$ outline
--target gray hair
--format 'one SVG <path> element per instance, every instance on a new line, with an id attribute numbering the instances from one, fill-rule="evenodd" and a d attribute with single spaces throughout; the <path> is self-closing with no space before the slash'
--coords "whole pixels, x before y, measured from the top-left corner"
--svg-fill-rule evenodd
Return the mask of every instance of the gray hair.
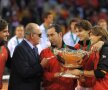
<path id="1" fill-rule="evenodd" d="M 34 33 L 34 25 L 37 25 L 34 23 L 30 23 L 26 25 L 28 26 L 25 27 L 25 31 L 24 36 L 25 38 L 31 34 Z"/>

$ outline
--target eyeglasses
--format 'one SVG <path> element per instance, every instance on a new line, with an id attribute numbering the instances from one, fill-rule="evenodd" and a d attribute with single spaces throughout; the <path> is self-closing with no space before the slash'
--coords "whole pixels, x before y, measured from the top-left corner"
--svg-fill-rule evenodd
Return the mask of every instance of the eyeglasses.
<path id="1" fill-rule="evenodd" d="M 33 33 L 34 34 L 39 35 L 37 36 L 41 38 L 41 34 Z"/>
<path id="2" fill-rule="evenodd" d="M 37 34 L 40 38 L 41 38 L 41 34 Z"/>

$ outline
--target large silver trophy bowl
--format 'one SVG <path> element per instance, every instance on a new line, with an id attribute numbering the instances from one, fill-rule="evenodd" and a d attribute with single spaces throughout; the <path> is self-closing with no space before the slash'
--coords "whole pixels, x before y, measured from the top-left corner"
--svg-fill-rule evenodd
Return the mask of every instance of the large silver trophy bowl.
<path id="1" fill-rule="evenodd" d="M 53 50 L 55 55 L 56 55 L 61 64 L 68 69 L 73 69 L 82 67 L 80 66 L 82 65 L 78 63 L 81 62 L 83 58 L 87 53 L 86 51 L 80 50 L 73 50 L 65 48 L 61 48 L 63 49 L 58 49 L 60 50 L 56 49 Z M 67 77 L 78 78 L 78 76 L 66 74 L 61 75 L 64 77 Z"/>

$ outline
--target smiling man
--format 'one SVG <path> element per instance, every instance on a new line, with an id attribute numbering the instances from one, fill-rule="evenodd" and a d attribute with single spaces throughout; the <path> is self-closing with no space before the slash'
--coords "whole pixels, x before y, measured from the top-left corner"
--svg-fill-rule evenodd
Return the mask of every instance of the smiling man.
<path id="1" fill-rule="evenodd" d="M 5 46 L 5 42 L 7 41 L 7 37 L 9 36 L 8 29 L 8 24 L 4 19 L 0 19 L 0 90 L 2 89 L 2 78 L 4 71 L 6 62 L 8 58 L 8 52 Z"/>

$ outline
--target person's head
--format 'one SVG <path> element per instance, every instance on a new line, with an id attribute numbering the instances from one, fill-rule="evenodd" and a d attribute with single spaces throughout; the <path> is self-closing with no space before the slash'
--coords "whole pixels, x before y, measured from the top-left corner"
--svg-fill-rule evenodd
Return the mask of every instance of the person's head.
<path id="1" fill-rule="evenodd" d="M 5 20 L 0 18 L 0 42 L 3 41 L 7 41 L 7 37 L 9 36 L 8 28 L 8 24 L 6 20 L 5 22 Z"/>
<path id="2" fill-rule="evenodd" d="M 108 29 L 107 22 L 105 19 L 100 19 L 97 24 L 106 30 Z"/>
<path id="3" fill-rule="evenodd" d="M 41 36 L 41 31 L 40 33 L 39 25 L 34 23 L 30 23 L 26 25 L 28 26 L 25 27 L 25 35 L 24 35 L 27 40 L 31 42 L 34 46 L 38 44 L 39 44 Z"/>
<path id="4" fill-rule="evenodd" d="M 48 28 L 47 35 L 51 43 L 51 45 L 56 46 L 58 46 L 59 42 L 60 43 L 62 39 L 62 31 L 60 26 L 56 24 L 53 24 Z"/>
<path id="5" fill-rule="evenodd" d="M 92 27 L 91 23 L 87 20 L 82 20 L 76 24 L 76 27 L 79 28 L 75 30 L 77 30 L 76 33 L 77 35 L 80 39 L 80 41 L 84 41 L 89 39 L 89 34 Z"/>
<path id="6" fill-rule="evenodd" d="M 91 44 L 94 44 L 99 41 L 104 41 L 108 40 L 108 32 L 100 26 L 95 26 L 91 29 L 90 36 Z"/>
<path id="7" fill-rule="evenodd" d="M 24 26 L 22 25 L 20 25 L 16 27 L 15 34 L 18 38 L 23 38 L 24 36 Z"/>
<path id="8" fill-rule="evenodd" d="M 75 25 L 79 20 L 76 18 L 74 18 L 70 20 L 69 25 L 69 30 L 71 30 L 71 32 L 75 33 L 76 32 L 75 29 Z"/>
<path id="9" fill-rule="evenodd" d="M 43 15 L 43 17 L 44 23 L 50 24 L 49 25 L 53 23 L 54 17 L 52 13 L 50 12 L 45 12 Z"/>

